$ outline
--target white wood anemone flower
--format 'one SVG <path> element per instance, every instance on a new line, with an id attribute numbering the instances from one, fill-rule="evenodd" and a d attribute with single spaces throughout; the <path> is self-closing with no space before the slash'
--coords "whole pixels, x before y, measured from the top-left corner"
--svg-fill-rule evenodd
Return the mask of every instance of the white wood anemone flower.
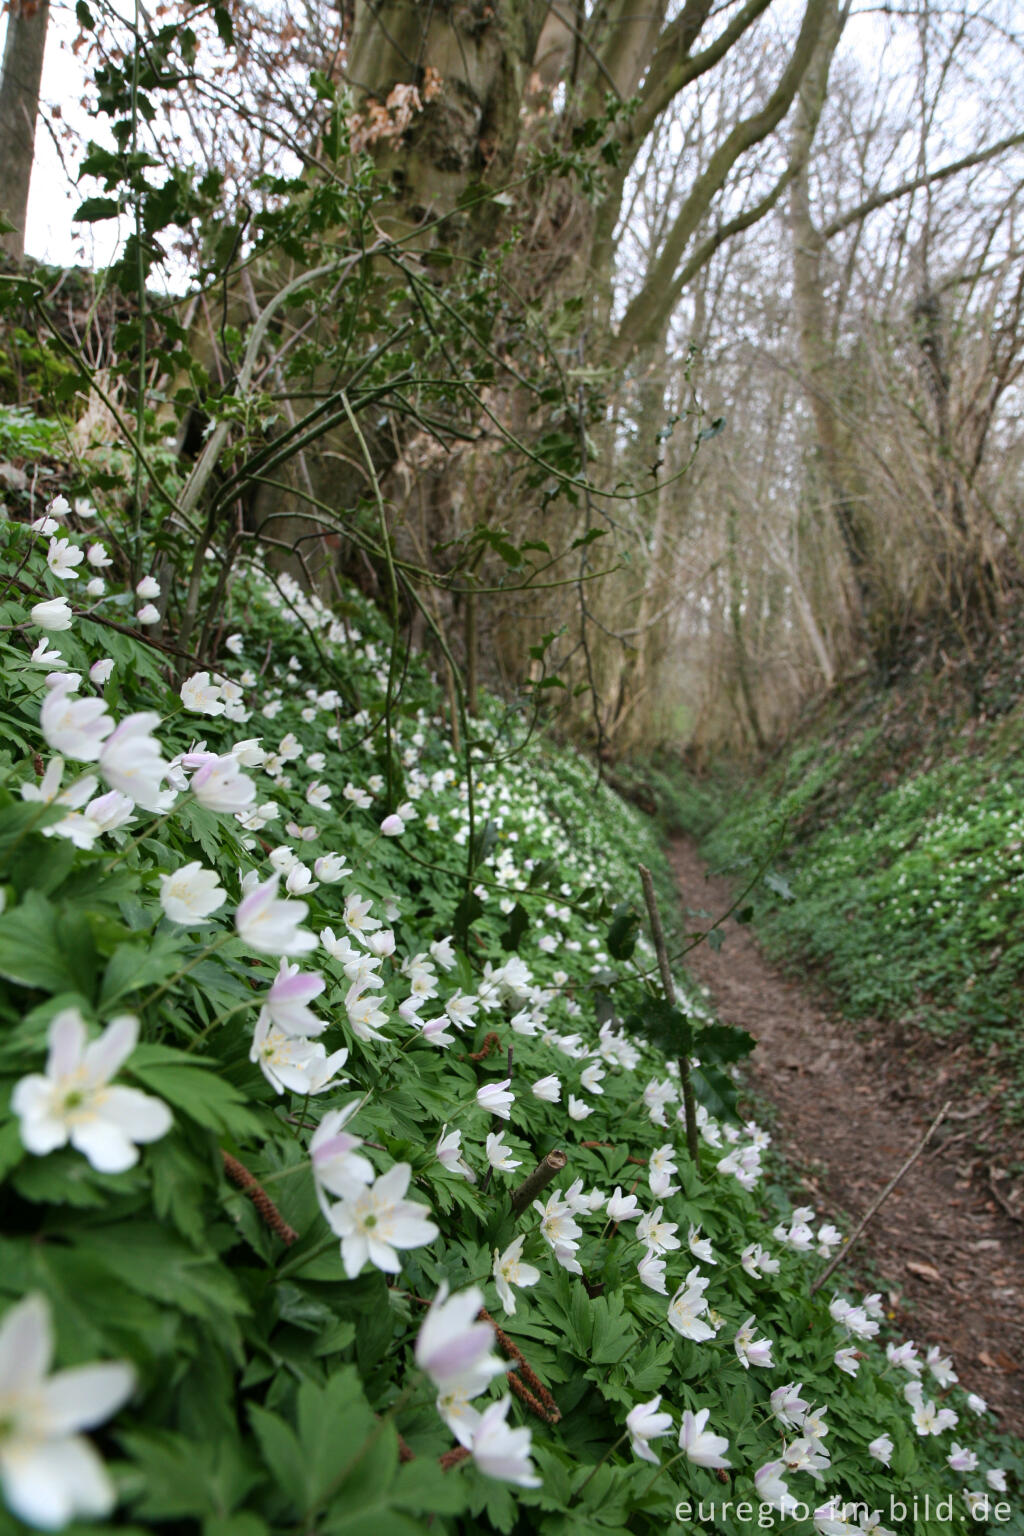
<path id="1" fill-rule="evenodd" d="M 84 1019 L 76 1008 L 60 1011 L 51 1022 L 45 1074 L 33 1074 L 18 1081 L 12 1097 L 12 1108 L 19 1119 L 21 1139 L 28 1152 L 43 1156 L 70 1143 L 100 1173 L 120 1173 L 134 1166 L 139 1157 L 138 1146 L 161 1138 L 171 1129 L 172 1114 L 162 1100 L 133 1088 L 111 1085 L 111 1080 L 138 1043 L 139 1022 L 132 1014 L 113 1019 L 97 1040 L 89 1041 Z"/>
<path id="2" fill-rule="evenodd" d="M 122 1406 L 135 1388 L 133 1367 L 124 1362 L 95 1363 L 48 1374 L 53 1354 L 53 1331 L 49 1308 L 43 1296 L 31 1294 L 8 1311 L 0 1323 L 0 1483 L 7 1506 L 25 1523 L 47 1530 L 60 1529 L 76 1517 L 93 1518 L 106 1516 L 116 1503 L 113 1485 L 95 1449 L 79 1432 L 100 1425 Z"/>

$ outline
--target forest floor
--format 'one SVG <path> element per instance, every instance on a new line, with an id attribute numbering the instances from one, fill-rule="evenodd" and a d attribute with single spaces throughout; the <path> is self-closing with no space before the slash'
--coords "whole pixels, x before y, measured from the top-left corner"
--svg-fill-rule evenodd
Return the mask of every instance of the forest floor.
<path id="1" fill-rule="evenodd" d="M 947 1099 L 953 1103 L 935 1137 L 888 1198 L 828 1287 L 848 1295 L 854 1280 L 881 1291 L 898 1327 L 922 1345 L 937 1343 L 952 1355 L 963 1386 L 984 1396 L 1003 1430 L 1024 1436 L 1024 1226 L 997 1181 L 999 1170 L 975 1155 L 974 1124 L 993 1108 L 971 1098 L 969 1069 L 944 1042 L 900 1026 L 844 1021 L 811 980 L 790 978 L 765 959 L 750 928 L 729 918 L 722 928 L 724 942 L 717 952 L 703 943 L 686 956 L 686 967 L 709 991 L 721 1020 L 749 1029 L 758 1041 L 747 1075 L 763 1123 L 765 1103 L 779 1112 L 771 1128 L 775 1146 L 794 1168 L 822 1220 L 833 1220 L 848 1235 L 921 1140 Z M 709 874 L 693 842 L 680 838 L 669 851 L 686 909 L 718 915 L 732 903 L 730 881 Z"/>

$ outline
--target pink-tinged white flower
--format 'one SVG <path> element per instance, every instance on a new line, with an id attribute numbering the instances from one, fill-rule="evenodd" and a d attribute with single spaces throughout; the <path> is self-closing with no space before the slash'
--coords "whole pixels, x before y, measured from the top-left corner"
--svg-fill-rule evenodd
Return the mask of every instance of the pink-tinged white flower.
<path id="1" fill-rule="evenodd" d="M 398 837 L 404 834 L 405 824 L 397 814 L 391 813 L 382 820 L 380 827 L 381 835 L 388 837 Z"/>
<path id="2" fill-rule="evenodd" d="M 488 1133 L 486 1139 L 486 1157 L 491 1167 L 499 1171 L 506 1171 L 510 1172 L 522 1165 L 521 1161 L 512 1157 L 511 1153 L 504 1143 L 504 1132 L 498 1133 Z"/>
<path id="3" fill-rule="evenodd" d="M 220 908 L 226 899 L 226 893 L 220 885 L 218 873 L 204 868 L 200 862 L 195 860 L 169 875 L 161 874 L 160 904 L 166 916 L 173 922 L 191 926 L 203 923 L 212 913 Z"/>
<path id="4" fill-rule="evenodd" d="M 480 1395 L 497 1376 L 504 1375 L 510 1367 L 493 1352 L 496 1341 L 494 1326 L 478 1318 L 484 1303 L 483 1293 L 476 1285 L 450 1296 L 447 1282 L 442 1281 L 417 1336 L 414 1354 L 417 1364 L 432 1379 L 442 1398 L 449 1393 L 460 1393 L 468 1399 Z"/>
<path id="5" fill-rule="evenodd" d="M 282 959 L 275 980 L 263 1000 L 263 1009 L 274 1025 L 292 1035 L 313 1036 L 321 1034 L 328 1022 L 314 1014 L 308 1004 L 323 992 L 326 984 L 319 972 L 301 973 L 298 964 L 289 964 L 288 959 Z"/>
<path id="6" fill-rule="evenodd" d="M 256 788 L 252 779 L 242 773 L 238 760 L 230 754 L 219 756 L 209 754 L 190 779 L 190 789 L 201 806 L 217 812 L 232 813 L 244 810 L 256 800 Z"/>
<path id="7" fill-rule="evenodd" d="M 944 1389 L 958 1381 L 958 1376 L 953 1367 L 953 1362 L 949 1356 L 944 1356 L 938 1346 L 930 1346 L 927 1351 L 926 1362 L 928 1369 L 940 1387 Z"/>
<path id="8" fill-rule="evenodd" d="M 476 1182 L 476 1174 L 462 1156 L 461 1131 L 457 1129 L 449 1133 L 445 1124 L 435 1150 L 435 1154 L 444 1167 L 451 1172 L 459 1174 L 471 1182 Z"/>
<path id="9" fill-rule="evenodd" d="M 88 1521 L 108 1515 L 115 1505 L 115 1490 L 93 1445 L 78 1432 L 95 1428 L 116 1413 L 135 1389 L 133 1368 L 125 1362 L 92 1363 L 49 1374 L 54 1350 L 53 1331 L 48 1303 L 34 1292 L 9 1309 L 0 1323 L 0 1483 L 6 1503 L 17 1518 L 37 1528 L 56 1531 L 78 1517 Z"/>
<path id="10" fill-rule="evenodd" d="M 710 1239 L 701 1237 L 701 1228 L 691 1223 L 688 1230 L 687 1245 L 692 1255 L 700 1261 L 715 1266 L 717 1262 L 714 1257 Z"/>
<path id="11" fill-rule="evenodd" d="M 453 1044 L 456 1038 L 450 1031 L 449 1026 L 450 1022 L 445 1014 L 432 1020 L 422 1021 L 414 1012 L 413 1020 L 419 1027 L 424 1042 L 440 1048 L 446 1048 Z M 403 1005 L 399 1012 L 403 1012 L 410 1004 Z"/>
<path id="12" fill-rule="evenodd" d="M 666 1269 L 666 1261 L 655 1254 L 653 1250 L 648 1249 L 637 1267 L 638 1277 L 645 1286 L 659 1294 L 667 1296 Z"/>
<path id="13" fill-rule="evenodd" d="M 344 916 L 344 924 L 351 935 L 362 941 L 367 934 L 382 927 L 381 921 L 371 915 L 372 901 L 353 892 L 346 897 Z"/>
<path id="14" fill-rule="evenodd" d="M 659 1205 L 651 1212 L 643 1216 L 637 1224 L 636 1234 L 638 1239 L 646 1244 L 652 1252 L 659 1255 L 679 1249 L 681 1245 L 679 1240 L 674 1235 L 678 1229 L 678 1224 L 669 1222 L 663 1220 L 663 1207 Z"/>
<path id="15" fill-rule="evenodd" d="M 953 1471 L 964 1473 L 973 1472 L 978 1468 L 978 1456 L 971 1450 L 953 1442 L 946 1459 L 949 1466 Z"/>
<path id="16" fill-rule="evenodd" d="M 925 1399 L 921 1396 L 911 1403 L 912 1421 L 917 1434 L 922 1437 L 939 1435 L 949 1428 L 955 1427 L 958 1421 L 958 1415 L 951 1409 L 938 1407 L 933 1401 Z"/>
<path id="17" fill-rule="evenodd" d="M 64 792 L 60 791 L 65 761 L 58 755 L 50 760 L 38 785 L 28 781 L 19 786 L 21 797 L 28 802 L 44 804 L 65 804 L 71 809 L 79 809 L 93 793 L 97 785 L 97 779 L 91 775 L 74 782 Z"/>
<path id="18" fill-rule="evenodd" d="M 41 630 L 69 630 L 75 621 L 67 598 L 49 598 L 44 602 L 36 602 L 29 611 L 29 618 L 35 626 Z"/>
<path id="19" fill-rule="evenodd" d="M 362 1101 L 357 1099 L 342 1109 L 327 1111 L 310 1141 L 310 1157 L 317 1196 L 324 1214 L 328 1215 L 327 1193 L 344 1200 L 356 1198 L 363 1187 L 372 1183 L 375 1177 L 375 1170 L 369 1160 L 357 1151 L 363 1144 L 361 1139 L 345 1131 L 344 1127 L 362 1106 Z"/>
<path id="20" fill-rule="evenodd" d="M 323 1043 L 287 1033 L 271 1023 L 265 1012 L 261 1012 L 254 1030 L 250 1060 L 258 1065 L 269 1083 L 279 1094 L 289 1091 L 299 1094 L 317 1095 L 348 1080 L 338 1075 L 348 1060 L 348 1049 L 343 1047 L 329 1056 Z"/>
<path id="21" fill-rule="evenodd" d="M 97 698 L 76 699 L 72 696 L 81 681 L 76 674 L 69 674 L 49 689 L 41 707 L 40 726 L 48 746 L 55 752 L 75 761 L 88 762 L 99 760 L 103 741 L 114 728 L 114 722 L 107 712 L 105 701 Z"/>
<path id="22" fill-rule="evenodd" d="M 347 992 L 345 1002 L 349 1024 L 357 1038 L 367 1043 L 378 1041 L 385 1038 L 382 1032 L 388 1021 L 388 1014 L 380 1006 L 378 998 L 371 992 L 364 992 L 362 983 L 357 981 Z"/>
<path id="23" fill-rule="evenodd" d="M 63 1010 L 52 1019 L 48 1035 L 49 1051 L 44 1075 L 33 1074 L 18 1081 L 10 1105 L 19 1119 L 21 1140 L 29 1152 L 43 1156 L 70 1143 L 98 1172 L 117 1173 L 130 1169 L 138 1160 L 138 1146 L 161 1138 L 171 1128 L 172 1116 L 163 1101 L 132 1088 L 111 1085 L 111 1080 L 137 1045 L 139 1026 L 137 1018 L 127 1015 L 114 1019 L 98 1038 L 89 1043 L 85 1022 L 77 1008 Z"/>
<path id="24" fill-rule="evenodd" d="M 325 884 L 332 884 L 337 883 L 351 873 L 351 869 L 344 857 L 336 853 L 330 853 L 319 857 L 314 861 L 314 872 L 318 880 Z"/>
<path id="25" fill-rule="evenodd" d="M 543 1101 L 553 1103 L 557 1102 L 561 1093 L 561 1081 L 555 1074 L 550 1074 L 532 1084 L 531 1090 L 534 1096 Z"/>
<path id="26" fill-rule="evenodd" d="M 136 584 L 135 591 L 137 596 L 144 601 L 154 599 L 160 596 L 161 588 L 159 581 L 151 575 L 146 575 Z"/>
<path id="27" fill-rule="evenodd" d="M 740 1262 L 745 1271 L 756 1279 L 762 1278 L 764 1274 L 773 1274 L 777 1272 L 780 1266 L 779 1261 L 771 1256 L 759 1243 L 752 1243 L 745 1248 L 740 1256 Z"/>
<path id="28" fill-rule="evenodd" d="M 784 1514 L 789 1514 L 800 1504 L 790 1493 L 784 1477 L 785 1465 L 781 1460 L 775 1460 L 763 1465 L 754 1472 L 754 1483 L 759 1499 L 765 1504 L 778 1509 Z"/>
<path id="29" fill-rule="evenodd" d="M 818 1228 L 818 1239 L 816 1251 L 820 1256 L 826 1258 L 830 1257 L 832 1252 L 842 1241 L 842 1235 L 833 1225 L 825 1223 Z"/>
<path id="30" fill-rule="evenodd" d="M 620 1186 L 616 1186 L 612 1196 L 607 1200 L 607 1214 L 610 1220 L 616 1223 L 636 1219 L 640 1213 L 640 1209 L 636 1195 L 631 1193 L 624 1196 Z"/>
<path id="31" fill-rule="evenodd" d="M 674 1427 L 671 1413 L 658 1411 L 662 1399 L 660 1393 L 648 1402 L 636 1405 L 626 1416 L 626 1425 L 630 1438 L 631 1448 L 638 1457 L 654 1465 L 660 1465 L 659 1458 L 651 1447 L 649 1442 L 672 1432 Z"/>
<path id="32" fill-rule="evenodd" d="M 541 1214 L 540 1229 L 542 1235 L 553 1249 L 560 1245 L 575 1250 L 578 1246 L 577 1240 L 582 1234 L 582 1230 L 574 1219 L 571 1208 L 556 1190 L 548 1198 L 546 1202 L 534 1201 L 532 1206 Z"/>
<path id="33" fill-rule="evenodd" d="M 457 958 L 451 937 L 447 936 L 439 940 L 432 942 L 429 947 L 430 955 L 443 970 L 449 971 L 454 967 Z"/>
<path id="34" fill-rule="evenodd" d="M 601 1097 L 605 1093 L 601 1084 L 606 1073 L 600 1062 L 594 1062 L 581 1072 L 581 1086 L 585 1091 Z"/>
<path id="35" fill-rule="evenodd" d="M 169 766 L 162 758 L 160 744 L 151 733 L 161 719 L 155 712 L 139 712 L 127 716 L 116 728 L 102 746 L 99 755 L 100 772 L 110 787 L 128 796 L 143 809 L 155 812 L 165 811 L 174 798 L 174 791 L 161 789 L 162 781 L 168 776 Z"/>
<path id="36" fill-rule="evenodd" d="M 112 790 L 88 802 L 84 814 L 94 828 L 97 836 L 118 829 L 134 819 L 135 811 L 134 802 L 127 796 L 116 790 Z"/>
<path id="37" fill-rule="evenodd" d="M 754 1316 L 750 1316 L 741 1326 L 734 1339 L 734 1346 L 737 1357 L 745 1369 L 750 1366 L 769 1367 L 773 1365 L 771 1352 L 772 1346 L 769 1340 L 756 1338 L 756 1324 Z"/>
<path id="38" fill-rule="evenodd" d="M 695 1414 L 688 1410 L 684 1411 L 679 1436 L 679 1446 L 691 1463 L 708 1468 L 728 1468 L 731 1464 L 724 1454 L 729 1448 L 729 1440 L 706 1429 L 711 1410 L 705 1407 Z"/>
<path id="39" fill-rule="evenodd" d="M 150 626 L 160 622 L 160 613 L 158 608 L 150 602 L 142 606 L 137 612 L 135 616 L 138 623 L 144 626 Z"/>
<path id="40" fill-rule="evenodd" d="M 354 1280 L 367 1261 L 386 1273 L 398 1273 L 401 1267 L 398 1251 L 420 1247 L 432 1242 L 438 1236 L 438 1228 L 429 1218 L 429 1208 L 404 1199 L 411 1175 L 410 1164 L 398 1163 L 351 1199 L 345 1199 L 332 1207 L 328 1218 L 332 1229 L 341 1239 L 341 1256 L 347 1277 Z"/>
<path id="41" fill-rule="evenodd" d="M 331 786 L 315 780 L 307 786 L 305 797 L 308 804 L 317 809 L 324 809 L 328 807 L 332 791 Z"/>
<path id="42" fill-rule="evenodd" d="M 81 564 L 84 558 L 83 551 L 68 539 L 51 537 L 49 543 L 47 554 L 47 563 L 52 574 L 60 580 L 78 579 L 77 566 Z"/>
<path id="43" fill-rule="evenodd" d="M 491 1403 L 481 1417 L 474 1434 L 471 1449 L 474 1462 L 486 1476 L 525 1487 L 540 1487 L 542 1482 L 530 1461 L 531 1437 L 529 1428 L 511 1428 L 506 1424 L 512 1397 L 507 1396 L 497 1402 Z"/>
<path id="44" fill-rule="evenodd" d="M 224 714 L 225 706 L 222 699 L 222 691 L 220 686 L 212 682 L 209 671 L 201 671 L 192 675 L 182 683 L 180 691 L 181 700 L 186 711 L 214 717 Z"/>
<path id="45" fill-rule="evenodd" d="M 670 1302 L 667 1317 L 670 1326 L 682 1336 L 701 1343 L 714 1337 L 715 1329 L 703 1319 L 708 1310 L 708 1304 L 701 1288 L 696 1286 L 680 1286 Z"/>
<path id="46" fill-rule="evenodd" d="M 593 1113 L 593 1106 L 569 1093 L 567 1106 L 569 1117 L 574 1121 L 583 1121 Z"/>
<path id="47" fill-rule="evenodd" d="M 878 1334 L 880 1326 L 877 1320 L 869 1317 L 861 1306 L 850 1306 L 844 1315 L 842 1322 L 847 1331 L 857 1338 L 873 1338 Z"/>
<path id="48" fill-rule="evenodd" d="M 239 936 L 247 946 L 261 953 L 279 956 L 296 956 L 308 953 L 316 948 L 317 940 L 313 934 L 300 926 L 307 912 L 306 903 L 278 899 L 277 894 L 280 876 L 276 873 L 267 881 L 250 889 L 235 912 L 235 925 Z"/>
<path id="49" fill-rule="evenodd" d="M 1007 1493 L 1006 1472 L 1001 1468 L 992 1468 L 985 1471 L 985 1478 L 989 1488 L 998 1493 Z"/>
<path id="50" fill-rule="evenodd" d="M 834 1357 L 834 1362 L 838 1369 L 852 1377 L 857 1376 L 863 1355 L 856 1347 L 848 1346 L 836 1350 Z"/>
<path id="51" fill-rule="evenodd" d="M 505 1120 L 509 1120 L 511 1107 L 515 1100 L 515 1095 L 509 1091 L 510 1077 L 499 1082 L 485 1085 L 476 1092 L 476 1103 L 483 1110 Z"/>
<path id="52" fill-rule="evenodd" d="M 862 1527 L 846 1517 L 840 1500 L 834 1497 L 812 1512 L 812 1522 L 817 1536 L 861 1536 Z"/>
<path id="53" fill-rule="evenodd" d="M 388 928 L 380 930 L 367 936 L 366 945 L 370 953 L 379 960 L 390 957 L 395 953 L 396 941 L 393 929 Z"/>
<path id="54" fill-rule="evenodd" d="M 888 1467 L 890 1463 L 894 1448 L 894 1444 L 891 1437 L 888 1433 L 884 1433 L 869 1443 L 867 1450 L 872 1457 Z"/>
<path id="55" fill-rule="evenodd" d="M 541 1278 L 540 1270 L 522 1260 L 522 1252 L 525 1241 L 525 1234 L 519 1234 L 501 1255 L 495 1248 L 492 1271 L 499 1297 L 506 1315 L 513 1315 L 517 1309 L 512 1287 L 528 1288 L 536 1284 Z"/>
<path id="56" fill-rule="evenodd" d="M 285 878 L 285 886 L 289 894 L 296 895 L 302 895 L 310 893 L 318 888 L 318 882 L 314 880 L 311 872 L 308 867 L 297 861 L 288 872 Z"/>
<path id="57" fill-rule="evenodd" d="M 917 1345 L 913 1340 L 907 1340 L 897 1345 L 889 1341 L 886 1346 L 886 1356 L 890 1365 L 899 1367 L 907 1371 L 915 1377 L 920 1377 L 924 1363 L 918 1358 Z"/>
<path id="58" fill-rule="evenodd" d="M 93 663 L 89 670 L 89 678 L 95 686 L 103 686 L 112 676 L 114 669 L 114 661 L 109 658 L 103 658 Z"/>
<path id="59" fill-rule="evenodd" d="M 66 668 L 68 664 L 59 649 L 51 649 L 50 642 L 46 635 L 32 651 L 30 658 L 31 664 L 52 669 Z"/>
<path id="60" fill-rule="evenodd" d="M 783 1428 L 794 1428 L 801 1424 L 811 1404 L 800 1396 L 803 1383 L 787 1383 L 773 1390 L 770 1396 L 771 1412 Z"/>
<path id="61" fill-rule="evenodd" d="M 806 1472 L 821 1482 L 822 1473 L 830 1466 L 830 1457 L 820 1442 L 802 1435 L 785 1446 L 782 1458 L 789 1472 Z"/>

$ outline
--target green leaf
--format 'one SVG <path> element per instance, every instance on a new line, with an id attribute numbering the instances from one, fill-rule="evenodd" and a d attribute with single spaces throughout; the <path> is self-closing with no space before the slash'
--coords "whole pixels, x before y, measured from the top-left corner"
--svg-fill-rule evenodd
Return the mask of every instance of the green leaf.
<path id="1" fill-rule="evenodd" d="M 126 1065 L 126 1071 L 151 1091 L 207 1129 L 239 1140 L 261 1134 L 264 1124 L 246 1105 L 242 1095 L 210 1062 L 167 1047 L 143 1044 L 137 1047 Z"/>
<path id="2" fill-rule="evenodd" d="M 17 906 L 0 916 L 0 975 L 25 986 L 42 988 L 50 992 L 77 991 L 89 997 L 92 993 L 95 971 L 95 950 L 87 922 L 81 912 L 65 904 L 58 912 L 46 897 L 30 890 Z"/>
<path id="3" fill-rule="evenodd" d="M 609 952 L 613 958 L 620 960 L 629 959 L 633 955 L 640 930 L 640 914 L 632 902 L 623 902 L 616 906 L 613 913 L 613 919 L 607 934 L 606 943 Z"/>
<path id="4" fill-rule="evenodd" d="M 118 217 L 121 211 L 121 204 L 117 199 L 95 196 L 86 199 L 82 202 L 72 216 L 72 222 L 95 222 Z"/>

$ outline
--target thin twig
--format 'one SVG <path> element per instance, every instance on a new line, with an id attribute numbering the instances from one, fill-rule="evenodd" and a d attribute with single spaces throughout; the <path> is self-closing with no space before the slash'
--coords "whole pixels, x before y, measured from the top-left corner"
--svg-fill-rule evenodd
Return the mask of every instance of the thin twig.
<path id="1" fill-rule="evenodd" d="M 947 1114 L 952 1101 L 947 1100 L 915 1149 L 871 1206 L 844 1247 L 837 1253 L 821 1274 L 810 1286 L 810 1295 L 814 1294 L 846 1259 L 869 1223 L 893 1190 L 920 1156 Z"/>
<path id="2" fill-rule="evenodd" d="M 675 1005 L 676 995 L 666 943 L 659 912 L 651 872 L 641 863 L 638 868 L 642 884 L 665 997 L 671 1005 Z M 688 1052 L 682 1051 L 677 1057 L 682 1091 L 688 1152 L 695 1167 L 699 1164 L 699 1142 L 695 1101 L 691 1079 Z"/>

